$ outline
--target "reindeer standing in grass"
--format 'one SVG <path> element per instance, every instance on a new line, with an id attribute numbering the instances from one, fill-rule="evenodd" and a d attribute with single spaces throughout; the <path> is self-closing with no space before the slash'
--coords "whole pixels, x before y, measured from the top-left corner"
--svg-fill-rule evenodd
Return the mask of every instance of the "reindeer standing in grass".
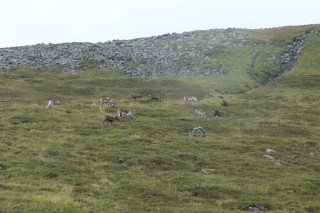
<path id="1" fill-rule="evenodd" d="M 196 116 L 203 117 L 201 118 L 206 118 L 206 112 L 199 110 L 196 109 L 195 112 Z"/>
<path id="2" fill-rule="evenodd" d="M 142 95 L 131 95 L 131 98 L 135 100 L 143 98 L 142 97 Z"/>
<path id="3" fill-rule="evenodd" d="M 119 121 L 119 119 L 116 115 L 116 117 L 109 116 L 106 116 L 103 122 L 103 125 L 108 124 L 106 125 L 111 126 L 112 123 L 116 121 Z"/>
<path id="4" fill-rule="evenodd" d="M 149 96 L 151 100 L 152 100 L 156 101 L 161 102 L 162 99 L 160 95 L 150 94 Z"/>
<path id="5" fill-rule="evenodd" d="M 100 98 L 100 105 L 101 103 L 100 110 L 104 109 L 103 108 L 103 105 L 106 104 L 107 104 L 108 107 L 110 107 L 110 106 L 114 108 L 115 106 L 115 101 L 112 99 L 108 97 L 106 98 Z"/>
<path id="6" fill-rule="evenodd" d="M 194 96 L 188 96 L 184 97 L 184 99 L 185 103 L 190 102 L 197 102 L 195 103 L 199 102 L 198 98 L 197 98 Z"/>
<path id="7" fill-rule="evenodd" d="M 216 110 L 214 112 L 213 110 L 213 114 L 214 118 L 215 116 L 222 117 L 224 116 L 224 112 Z"/>
<path id="8" fill-rule="evenodd" d="M 45 101 L 47 102 L 46 107 L 46 109 L 51 108 L 54 106 L 54 101 L 52 100 L 47 100 L 49 101 Z"/>
<path id="9" fill-rule="evenodd" d="M 131 111 L 119 109 L 118 112 L 118 116 L 119 118 L 124 117 L 128 117 L 126 118 L 133 119 L 134 117 L 133 112 Z"/>

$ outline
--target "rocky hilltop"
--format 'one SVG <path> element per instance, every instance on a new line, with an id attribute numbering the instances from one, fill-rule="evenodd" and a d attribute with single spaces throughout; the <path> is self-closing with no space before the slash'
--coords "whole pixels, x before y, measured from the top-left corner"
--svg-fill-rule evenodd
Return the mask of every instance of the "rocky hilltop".
<path id="1" fill-rule="evenodd" d="M 208 59 L 207 52 L 219 44 L 227 44 L 240 45 L 244 43 L 249 35 L 248 30 L 232 29 L 222 30 L 196 31 L 179 34 L 167 34 L 155 37 L 132 39 L 134 40 L 116 40 L 103 43 L 73 43 L 51 44 L 39 44 L 35 45 L 0 49 L 0 63 L 2 67 L 23 66 L 43 67 L 51 69 L 61 68 L 69 71 L 76 72 L 81 71 L 88 64 L 98 69 L 109 71 L 119 70 L 124 72 L 125 76 L 159 76 L 182 75 L 199 75 L 222 74 L 226 71 L 218 64 L 212 67 L 206 69 L 200 68 L 200 65 L 205 64 Z"/>
<path id="2" fill-rule="evenodd" d="M 0 49 L 0 68 L 16 67 L 21 66 L 28 66 L 51 69 L 60 69 L 72 72 L 79 72 L 87 68 L 109 71 L 120 71 L 129 77 L 165 76 L 186 75 L 196 76 L 219 75 L 227 73 L 228 69 L 223 66 L 219 61 L 212 58 L 212 52 L 223 45 L 235 48 L 238 47 L 252 45 L 249 41 L 252 35 L 252 30 L 231 28 L 229 29 L 216 29 L 212 30 L 187 32 L 179 34 L 175 33 L 152 37 L 129 40 L 117 40 L 101 43 L 72 43 L 50 44 L 40 44 L 28 46 L 5 48 Z M 295 39 L 291 45 L 286 46 L 287 50 L 279 57 L 281 68 L 286 67 L 291 67 L 294 61 L 303 48 L 304 36 Z"/>

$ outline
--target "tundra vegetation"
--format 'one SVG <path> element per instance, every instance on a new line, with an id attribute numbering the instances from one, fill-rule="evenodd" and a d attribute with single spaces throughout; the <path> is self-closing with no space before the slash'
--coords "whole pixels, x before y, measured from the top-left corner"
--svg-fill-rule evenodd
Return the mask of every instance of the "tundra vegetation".
<path id="1" fill-rule="evenodd" d="M 269 79 L 268 66 L 269 49 L 261 47 L 259 57 L 255 62 L 255 67 L 264 67 L 249 74 L 248 69 L 252 64 L 252 50 L 239 48 L 230 50 L 226 47 L 211 54 L 219 56 L 219 60 L 229 71 L 224 75 L 200 77 L 127 78 L 119 72 L 103 72 L 90 69 L 78 74 L 27 67 L 4 69 L 0 71 L 0 212 L 163 212 L 244 212 L 250 209 L 261 208 L 273 212 L 320 212 L 320 82 L 320 27 L 316 24 L 315 31 L 307 36 L 304 49 L 292 70 L 285 73 L 278 81 L 273 81 L 264 86 L 257 86 Z M 295 35 L 311 26 L 279 29 L 256 30 L 256 37 L 248 42 L 272 44 L 270 48 L 279 48 L 290 43 Z M 135 119 L 121 119 L 108 127 L 101 124 L 106 116 L 116 116 L 118 108 L 108 107 L 99 111 L 101 97 L 114 97 L 119 107 L 132 110 L 135 114 Z M 194 115 L 194 111 L 200 108 L 205 111 L 222 110 L 226 115 L 218 118 L 208 114 L 208 119 L 203 119 Z M 200 125 L 206 132 L 205 137 L 189 137 L 188 132 Z M 184 104 L 183 96 L 194 95 L 201 100 L 198 104 Z M 160 94 L 163 99 L 159 102 L 149 100 L 148 94 Z M 55 100 L 54 108 L 46 109 L 44 100 Z M 267 149 L 275 150 L 269 160 L 264 157 Z M 228 107 L 220 106 L 220 96 L 229 103 Z M 142 99 L 132 100 L 130 94 L 142 94 Z"/>

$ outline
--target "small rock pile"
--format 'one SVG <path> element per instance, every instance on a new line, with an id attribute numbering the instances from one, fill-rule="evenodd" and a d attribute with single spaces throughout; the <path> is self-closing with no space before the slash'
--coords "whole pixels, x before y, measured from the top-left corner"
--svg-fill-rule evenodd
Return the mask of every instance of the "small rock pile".
<path id="1" fill-rule="evenodd" d="M 274 160 L 275 159 L 274 154 L 277 152 L 275 150 L 268 148 L 267 148 L 265 152 L 265 153 L 264 157 L 269 160 Z"/>
<path id="2" fill-rule="evenodd" d="M 266 211 L 269 211 L 267 210 L 269 209 L 261 205 L 253 205 L 255 206 L 250 206 L 248 209 L 249 212 Z"/>
<path id="3" fill-rule="evenodd" d="M 206 135 L 206 131 L 200 126 L 199 127 L 195 127 L 191 132 L 189 132 L 190 137 L 191 136 L 204 137 Z"/>

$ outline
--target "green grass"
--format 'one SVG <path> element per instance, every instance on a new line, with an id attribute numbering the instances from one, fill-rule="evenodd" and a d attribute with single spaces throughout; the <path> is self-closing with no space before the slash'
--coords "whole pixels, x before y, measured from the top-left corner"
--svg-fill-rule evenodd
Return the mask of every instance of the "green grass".
<path id="1" fill-rule="evenodd" d="M 228 75 L 204 78 L 179 77 L 169 78 L 126 78 L 117 72 L 99 72 L 92 70 L 75 75 L 57 71 L 51 72 L 37 69 L 23 68 L 16 70 L 4 70 L 0 72 L 0 100 L 9 100 L 0 104 L 0 212 L 190 212 L 246 212 L 249 206 L 260 205 L 269 208 L 271 212 L 320 212 L 320 195 L 320 131 L 319 127 L 320 113 L 320 52 L 317 48 L 320 44 L 319 34 L 309 34 L 306 46 L 294 69 L 284 75 L 281 79 L 266 86 L 253 89 L 257 82 L 250 78 L 246 68 L 252 63 L 244 53 L 249 49 L 233 49 L 234 54 L 238 55 L 238 61 L 221 58 L 229 71 Z M 99 111 L 99 97 L 110 96 L 116 100 L 117 107 L 131 110 L 136 113 L 132 121 L 123 119 L 109 127 L 101 125 L 105 115 L 116 115 L 117 108 L 109 108 Z M 195 108 L 210 112 L 216 109 L 226 112 L 224 117 L 197 118 L 194 114 Z M 209 133 L 205 138 L 193 138 L 185 134 L 197 126 L 201 126 Z M 200 103 L 185 104 L 182 97 L 187 95 L 194 95 L 200 97 Z M 263 157 L 266 148 L 276 149 L 276 160 L 267 160 Z M 147 95 L 151 93 L 159 93 L 165 98 L 161 103 L 149 101 Z M 58 101 L 52 109 L 45 109 L 44 101 L 50 99 Z M 134 101 L 129 98 L 131 94 L 143 94 L 143 100 Z M 220 94 L 231 104 L 227 107 L 220 106 Z M 199 181 L 204 187 L 196 187 Z M 119 158 L 125 162 L 119 164 Z"/>

